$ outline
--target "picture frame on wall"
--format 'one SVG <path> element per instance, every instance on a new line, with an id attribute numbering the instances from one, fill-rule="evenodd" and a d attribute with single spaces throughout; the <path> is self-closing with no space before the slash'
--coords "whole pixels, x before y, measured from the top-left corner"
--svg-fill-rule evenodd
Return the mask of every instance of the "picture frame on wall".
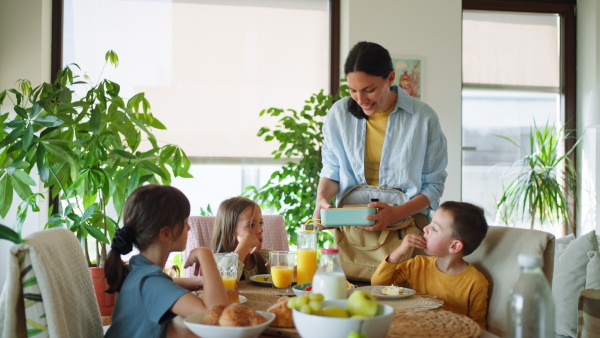
<path id="1" fill-rule="evenodd" d="M 393 84 L 398 85 L 408 94 L 414 98 L 422 100 L 422 87 L 421 83 L 422 71 L 422 58 L 414 57 L 396 56 L 392 56 L 393 65 L 396 73 L 396 77 Z"/>

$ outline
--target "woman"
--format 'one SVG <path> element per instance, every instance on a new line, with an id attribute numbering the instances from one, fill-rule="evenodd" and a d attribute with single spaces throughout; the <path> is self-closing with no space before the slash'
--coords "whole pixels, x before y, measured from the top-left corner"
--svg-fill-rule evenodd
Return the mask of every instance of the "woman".
<path id="1" fill-rule="evenodd" d="M 399 206 L 393 206 L 380 202 L 373 202 L 369 206 L 378 208 L 378 213 L 364 218 L 375 221 L 375 225 L 360 228 L 367 231 L 380 231 L 408 217 L 420 213 L 428 217 L 430 211 L 438 208 L 446 177 L 447 156 L 446 141 L 435 112 L 430 106 L 413 98 L 398 87 L 392 85 L 396 75 L 389 52 L 379 44 L 368 42 L 358 42 L 349 53 L 344 68 L 351 97 L 338 100 L 329 111 L 323 129 L 325 139 L 322 151 L 323 166 L 313 218 L 320 219 L 320 209 L 333 207 L 328 203 L 337 195 L 337 202 L 350 189 L 359 185 L 371 185 L 402 190 L 411 200 Z"/>

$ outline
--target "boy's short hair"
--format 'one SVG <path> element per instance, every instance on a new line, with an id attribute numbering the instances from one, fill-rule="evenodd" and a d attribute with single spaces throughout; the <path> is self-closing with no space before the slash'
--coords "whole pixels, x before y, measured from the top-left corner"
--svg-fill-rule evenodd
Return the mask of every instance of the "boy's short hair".
<path id="1" fill-rule="evenodd" d="M 450 214 L 452 218 L 452 233 L 453 237 L 462 241 L 465 246 L 462 251 L 465 257 L 477 249 L 487 234 L 488 225 L 482 208 L 472 204 L 464 202 L 447 201 L 440 205 L 440 208 L 444 210 Z"/>

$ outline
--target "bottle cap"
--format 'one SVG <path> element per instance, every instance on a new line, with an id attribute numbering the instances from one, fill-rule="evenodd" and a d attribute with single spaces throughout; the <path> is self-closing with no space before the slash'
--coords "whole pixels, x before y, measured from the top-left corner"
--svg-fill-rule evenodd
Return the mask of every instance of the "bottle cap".
<path id="1" fill-rule="evenodd" d="M 339 249 L 335 248 L 323 248 L 325 249 L 321 249 L 321 253 L 324 254 L 337 254 L 339 251 Z"/>
<path id="2" fill-rule="evenodd" d="M 300 230 L 303 231 L 313 231 L 315 227 L 313 222 L 309 224 L 301 224 Z"/>
<path id="3" fill-rule="evenodd" d="M 532 254 L 519 254 L 518 259 L 518 263 L 520 267 L 529 268 L 537 267 L 541 267 L 543 264 L 542 257 L 538 255 Z"/>

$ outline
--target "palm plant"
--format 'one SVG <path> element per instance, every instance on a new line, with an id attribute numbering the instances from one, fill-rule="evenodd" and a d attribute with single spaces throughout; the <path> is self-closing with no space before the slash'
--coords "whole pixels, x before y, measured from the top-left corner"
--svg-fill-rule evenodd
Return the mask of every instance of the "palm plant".
<path id="1" fill-rule="evenodd" d="M 507 224 L 515 213 L 520 211 L 522 221 L 528 215 L 530 219 L 530 228 L 533 228 L 536 215 L 542 226 L 547 223 L 551 223 L 562 220 L 566 230 L 573 225 L 571 211 L 568 204 L 570 198 L 576 201 L 576 188 L 577 172 L 568 154 L 574 151 L 577 143 L 560 155 L 561 147 L 565 139 L 572 138 L 572 132 L 560 127 L 546 125 L 539 129 L 535 123 L 530 130 L 529 143 L 529 154 L 522 159 L 514 163 L 512 167 L 521 166 L 518 174 L 507 187 L 503 187 L 503 193 L 497 204 L 501 219 Z M 504 136 L 499 136 L 515 145 L 520 148 L 516 142 Z"/>
<path id="2" fill-rule="evenodd" d="M 12 204 L 14 192 L 23 200 L 18 209 L 15 230 L 19 233 L 29 210 L 39 211 L 36 200 L 41 195 L 32 192 L 31 186 L 38 185 L 31 175 L 34 166 L 45 189 L 50 187 L 51 199 L 59 198 L 58 211 L 50 216 L 46 227 L 66 227 L 76 233 L 90 265 L 91 261 L 88 249 L 88 239 L 94 239 L 98 267 L 102 267 L 106 256 L 107 245 L 120 221 L 125 200 L 134 189 L 145 183 L 169 184 L 172 176 L 192 177 L 188 172 L 190 164 L 184 151 L 177 146 L 170 144 L 159 146 L 152 129 L 165 129 L 164 125 L 150 113 L 150 104 L 143 93 L 136 94 L 127 100 L 120 96 L 120 85 L 105 78 L 94 84 L 88 76 L 75 73 L 80 68 L 73 63 L 60 71 L 54 83 L 44 83 L 34 88 L 28 80 L 19 80 L 17 87 L 0 92 L 0 105 L 8 98 L 13 104 L 12 112 L 0 115 L 0 217 L 5 218 Z M 118 57 L 112 50 L 105 54 L 105 64 L 118 65 Z M 111 217 L 110 207 L 112 203 L 116 217 Z"/>

